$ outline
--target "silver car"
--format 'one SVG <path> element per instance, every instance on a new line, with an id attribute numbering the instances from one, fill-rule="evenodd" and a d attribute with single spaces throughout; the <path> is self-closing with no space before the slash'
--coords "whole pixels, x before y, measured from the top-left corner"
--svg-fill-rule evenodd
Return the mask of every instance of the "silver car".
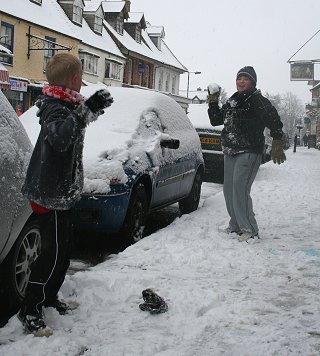
<path id="1" fill-rule="evenodd" d="M 1 316 L 10 310 L 16 310 L 24 294 L 30 273 L 30 267 L 39 254 L 40 248 L 40 240 L 39 225 L 36 216 L 33 214 L 28 201 L 21 195 L 21 190 L 30 156 L 33 148 L 31 143 L 17 115 L 0 89 L 0 105 L 1 109 L 0 114 L 0 278 Z"/>

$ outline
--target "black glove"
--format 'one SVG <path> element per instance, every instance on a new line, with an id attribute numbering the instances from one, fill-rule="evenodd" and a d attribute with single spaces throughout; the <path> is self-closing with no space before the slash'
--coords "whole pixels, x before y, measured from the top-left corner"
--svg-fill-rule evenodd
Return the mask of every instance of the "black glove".
<path id="1" fill-rule="evenodd" d="M 108 107 L 113 103 L 113 99 L 110 94 L 108 90 L 104 89 L 101 89 L 96 92 L 90 97 L 85 101 L 85 103 L 93 113 L 97 113 Z"/>

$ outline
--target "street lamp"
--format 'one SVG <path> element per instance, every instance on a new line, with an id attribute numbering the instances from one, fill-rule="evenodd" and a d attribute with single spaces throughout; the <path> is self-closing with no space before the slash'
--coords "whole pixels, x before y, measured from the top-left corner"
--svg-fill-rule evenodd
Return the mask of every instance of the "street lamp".
<path id="1" fill-rule="evenodd" d="M 188 74 L 187 87 L 187 97 L 188 99 L 189 90 L 189 86 L 190 74 L 194 74 L 197 75 L 202 73 L 200 71 L 190 72 L 188 70 Z"/>
<path id="2" fill-rule="evenodd" d="M 301 118 L 300 120 L 296 125 L 297 130 L 298 128 L 299 134 L 299 145 L 301 144 L 300 141 L 301 143 L 300 139 L 301 141 L 300 135 L 300 131 L 303 127 L 302 123 L 301 122 Z M 297 133 L 294 138 L 294 147 L 293 152 L 296 152 L 296 147 L 298 142 L 298 138 Z"/>

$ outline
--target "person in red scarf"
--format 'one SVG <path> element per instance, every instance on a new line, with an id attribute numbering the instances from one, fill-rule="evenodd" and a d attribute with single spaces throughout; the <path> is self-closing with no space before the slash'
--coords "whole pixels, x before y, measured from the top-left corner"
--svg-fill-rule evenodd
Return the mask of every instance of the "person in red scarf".
<path id="1" fill-rule="evenodd" d="M 70 308 L 66 303 L 58 299 L 58 292 L 63 282 L 70 263 L 71 223 L 71 208 L 80 197 L 83 186 L 83 168 L 82 157 L 85 129 L 88 124 L 97 119 L 104 109 L 112 104 L 113 99 L 108 91 L 104 89 L 98 91 L 87 99 L 79 93 L 82 82 L 82 68 L 80 60 L 76 57 L 68 53 L 58 53 L 50 59 L 46 68 L 46 76 L 49 84 L 45 86 L 42 91 L 43 95 L 39 98 L 36 104 L 39 108 L 37 114 L 41 128 L 33 153 L 30 160 L 25 181 L 22 190 L 23 194 L 30 200 L 33 211 L 38 215 L 40 223 L 41 245 L 41 253 L 33 265 L 32 270 L 18 317 L 26 331 L 37 336 L 48 336 L 52 334 L 52 330 L 46 326 L 43 317 L 43 307 L 53 307 L 61 314 L 65 314 Z"/>

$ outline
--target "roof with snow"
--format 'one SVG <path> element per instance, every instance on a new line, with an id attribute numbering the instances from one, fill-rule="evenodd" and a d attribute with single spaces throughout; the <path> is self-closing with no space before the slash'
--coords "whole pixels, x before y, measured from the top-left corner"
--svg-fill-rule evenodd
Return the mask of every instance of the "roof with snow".
<path id="1" fill-rule="evenodd" d="M 120 13 L 125 7 L 125 12 L 127 13 L 125 5 L 125 1 L 100 1 L 102 5 L 104 12 L 111 13 Z"/>
<path id="2" fill-rule="evenodd" d="M 166 37 L 165 36 L 164 26 L 148 26 L 147 29 L 147 33 L 151 36 L 158 36 L 162 38 Z"/>
<path id="3" fill-rule="evenodd" d="M 139 23 L 141 22 L 145 24 L 144 13 L 142 12 L 129 12 L 129 19 L 125 22 L 132 23 Z"/>
<path id="4" fill-rule="evenodd" d="M 169 48 L 163 39 L 161 39 L 161 50 L 158 49 L 152 41 L 147 32 L 148 31 L 142 31 L 142 36 L 144 40 L 147 44 L 148 46 L 151 50 L 156 59 L 162 63 L 167 64 L 181 70 L 181 71 L 186 72 L 188 71 L 186 67 L 180 62 Z"/>
<path id="5" fill-rule="evenodd" d="M 312 91 L 320 88 L 320 82 L 317 83 L 317 84 L 310 89 L 310 91 Z"/>
<path id="6" fill-rule="evenodd" d="M 61 7 L 56 0 L 46 0 L 42 2 L 41 7 L 37 4 L 30 1 L 24 1 L 22 6 L 17 6 L 17 1 L 2 1 L 1 6 L 1 11 L 23 20 L 25 20 L 38 25 L 42 27 L 50 29 L 76 39 L 81 39 L 78 32 L 79 26 L 74 25 L 69 19 Z"/>
<path id="7" fill-rule="evenodd" d="M 145 30 L 142 30 L 141 33 L 144 40 L 140 43 L 136 42 L 124 29 L 123 34 L 119 34 L 108 22 L 104 21 L 104 25 L 121 44 L 130 51 L 144 56 L 152 59 L 159 62 L 176 68 L 184 72 L 188 70 L 183 66 L 173 54 L 162 40 L 162 51 L 158 50 L 156 46 L 155 46 Z"/>
<path id="8" fill-rule="evenodd" d="M 84 1 L 85 5 L 85 9 L 84 11 L 90 12 L 94 12 L 98 9 L 101 4 L 101 0 L 88 0 L 90 1 L 86 0 L 88 1 Z"/>
<path id="9" fill-rule="evenodd" d="M 77 26 L 82 39 L 82 43 L 83 43 L 90 46 L 113 54 L 121 58 L 125 58 L 115 43 L 110 36 L 106 29 L 103 27 L 102 33 L 101 37 L 100 35 L 96 35 L 90 28 L 85 19 L 83 19 L 82 26 L 82 27 Z"/>
<path id="10" fill-rule="evenodd" d="M 84 18 L 81 27 L 72 23 L 56 0 L 44 0 L 40 6 L 30 1 L 25 1 L 23 6 L 17 6 L 15 1 L 5 1 L 1 3 L 1 11 L 21 19 L 31 22 L 40 26 L 79 40 L 88 45 L 113 54 L 120 57 L 124 58 L 120 51 L 110 36 L 107 31 L 103 30 L 102 36 L 95 34 L 90 28 Z M 86 3 L 92 3 L 97 1 L 86 1 Z M 102 2 L 99 0 L 99 4 Z"/>

